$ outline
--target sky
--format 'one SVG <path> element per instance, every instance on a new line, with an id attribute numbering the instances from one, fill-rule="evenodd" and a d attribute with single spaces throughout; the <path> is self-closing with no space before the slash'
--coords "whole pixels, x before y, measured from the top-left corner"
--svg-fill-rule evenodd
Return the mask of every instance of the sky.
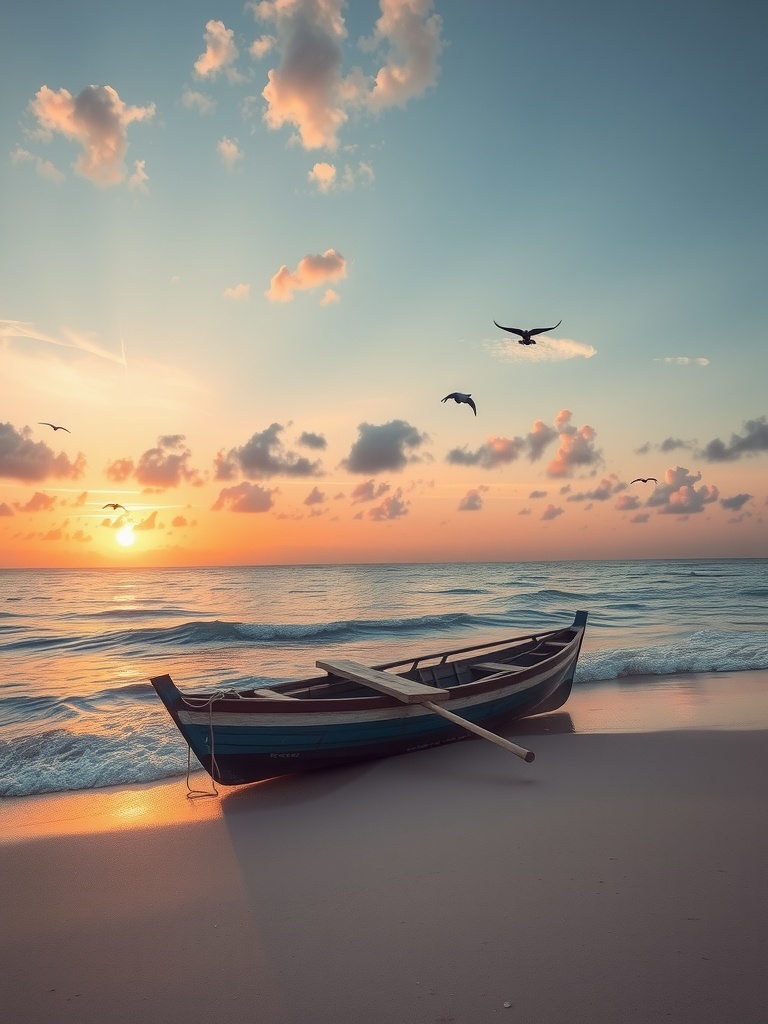
<path id="1" fill-rule="evenodd" d="M 477 4 L 464 0 L 266 0 L 252 3 L 194 0 L 116 4 L 44 1 L 4 11 L 0 62 L 0 567 L 69 567 L 768 556 L 768 348 L 766 344 L 768 11 L 760 2 L 548 0 Z M 552 328 L 525 346 L 501 327 Z M 448 399 L 453 392 L 471 394 L 477 409 Z"/>

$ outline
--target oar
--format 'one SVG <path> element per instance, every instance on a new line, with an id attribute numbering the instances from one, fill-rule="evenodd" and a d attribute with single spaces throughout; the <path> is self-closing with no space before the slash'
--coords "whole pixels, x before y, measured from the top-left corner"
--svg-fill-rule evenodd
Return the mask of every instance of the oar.
<path id="1" fill-rule="evenodd" d="M 421 706 L 425 707 L 469 731 L 506 749 L 529 763 L 534 761 L 535 757 L 534 752 L 516 744 L 469 721 L 429 701 L 420 702 Z"/>
<path id="2" fill-rule="evenodd" d="M 459 726 L 510 751 L 529 763 L 533 761 L 535 756 L 533 752 L 491 732 L 433 703 L 433 699 L 447 699 L 449 692 L 394 674 L 371 668 L 347 659 L 337 660 L 316 660 L 316 666 L 335 675 L 361 683 L 392 696 L 406 704 L 418 704 L 447 719 Z"/>

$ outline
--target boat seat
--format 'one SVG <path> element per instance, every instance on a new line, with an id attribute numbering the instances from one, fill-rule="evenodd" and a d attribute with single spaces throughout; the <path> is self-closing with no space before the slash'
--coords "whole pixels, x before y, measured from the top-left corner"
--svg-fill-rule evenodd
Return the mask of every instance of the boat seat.
<path id="1" fill-rule="evenodd" d="M 292 700 L 299 699 L 292 696 L 266 688 L 258 688 L 254 690 L 255 696 L 269 698 L 269 699 Z"/>
<path id="2" fill-rule="evenodd" d="M 496 673 L 501 672 L 515 672 L 522 671 L 524 667 L 518 666 L 514 666 L 509 664 L 497 662 L 485 662 L 481 663 L 476 663 L 473 667 L 477 669 L 491 671 Z"/>

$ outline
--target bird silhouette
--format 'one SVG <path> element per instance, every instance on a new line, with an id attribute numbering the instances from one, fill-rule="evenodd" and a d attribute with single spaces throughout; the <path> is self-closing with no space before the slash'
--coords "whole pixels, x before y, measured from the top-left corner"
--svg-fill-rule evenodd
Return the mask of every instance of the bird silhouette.
<path id="1" fill-rule="evenodd" d="M 552 327 L 546 328 L 536 328 L 529 330 L 518 329 L 513 327 L 505 327 L 499 324 L 494 320 L 494 324 L 501 329 L 519 336 L 519 344 L 524 345 L 528 345 L 537 344 L 532 335 L 536 335 L 556 329 L 562 322 L 562 320 Z"/>
<path id="2" fill-rule="evenodd" d="M 103 510 L 109 508 L 115 511 L 119 508 L 126 512 L 128 511 L 125 507 L 120 504 L 116 503 L 108 503 L 103 506 Z"/>
<path id="3" fill-rule="evenodd" d="M 475 403 L 469 394 L 455 392 L 448 395 L 440 401 L 444 403 L 452 398 L 457 404 L 466 404 L 470 406 L 476 416 L 477 412 Z"/>
<path id="4" fill-rule="evenodd" d="M 38 421 L 39 425 L 47 425 L 51 427 L 54 431 L 63 430 L 71 433 L 68 428 L 58 425 L 44 421 Z"/>
<path id="5" fill-rule="evenodd" d="M 653 477 L 646 478 L 636 478 L 629 483 L 632 484 L 636 482 L 641 482 L 646 483 L 652 481 L 657 484 L 658 482 L 657 478 Z"/>

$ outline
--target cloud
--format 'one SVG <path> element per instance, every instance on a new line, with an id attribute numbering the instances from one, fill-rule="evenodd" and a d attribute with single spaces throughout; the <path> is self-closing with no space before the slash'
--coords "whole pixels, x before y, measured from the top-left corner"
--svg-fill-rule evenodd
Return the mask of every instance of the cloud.
<path id="1" fill-rule="evenodd" d="M 709 442 L 700 454 L 707 462 L 739 460 L 743 455 L 751 456 L 768 450 L 768 423 L 764 415 L 755 419 L 744 422 L 744 435 L 732 434 L 730 444 L 726 445 L 721 439 L 716 438 Z"/>
<path id="2" fill-rule="evenodd" d="M 566 500 L 570 502 L 593 501 L 605 501 L 609 500 L 611 496 L 625 489 L 627 485 L 620 482 L 616 476 L 612 474 L 609 478 L 604 478 L 597 487 L 587 491 L 574 493 L 569 495 Z"/>
<path id="3" fill-rule="evenodd" d="M 137 523 L 132 525 L 131 528 L 135 531 L 149 531 L 162 528 L 162 524 L 157 524 L 157 519 L 158 513 L 155 509 L 149 516 Z"/>
<path id="4" fill-rule="evenodd" d="M 485 347 L 494 357 L 504 361 L 519 363 L 563 361 L 575 358 L 591 358 L 598 352 L 592 345 L 578 342 L 571 339 L 559 339 L 547 336 L 538 338 L 535 346 L 520 346 L 516 339 L 496 339 L 485 342 Z"/>
<path id="5" fill-rule="evenodd" d="M 657 507 L 660 514 L 684 515 L 702 512 L 705 505 L 717 501 L 719 496 L 718 489 L 714 486 L 703 485 L 697 488 L 695 485 L 701 480 L 701 472 L 693 475 L 684 467 L 677 466 L 666 470 L 664 480 L 658 484 L 646 502 L 646 507 Z"/>
<path id="6" fill-rule="evenodd" d="M 73 349 L 93 355 L 106 360 L 124 365 L 124 356 L 108 351 L 86 336 L 66 328 L 62 330 L 62 338 L 42 331 L 34 323 L 12 320 L 0 319 L 0 339 L 21 339 L 42 342 L 65 348 Z"/>
<path id="7" fill-rule="evenodd" d="M 720 499 L 720 504 L 725 510 L 739 511 L 746 502 L 752 499 L 755 496 L 745 493 L 741 493 L 732 497 Z"/>
<path id="8" fill-rule="evenodd" d="M 486 492 L 488 489 L 485 485 L 474 489 L 470 489 L 463 497 L 460 501 L 458 507 L 458 511 L 477 511 L 483 508 L 483 503 L 482 492 Z"/>
<path id="9" fill-rule="evenodd" d="M 377 113 L 388 107 L 405 105 L 408 100 L 421 94 L 436 81 L 438 73 L 437 61 L 443 47 L 440 16 L 431 13 L 432 0 L 381 0 L 382 13 L 370 38 L 361 41 L 361 49 L 368 54 L 385 49 L 385 62 L 374 75 L 367 75 L 357 66 L 345 77 L 342 72 L 342 45 L 348 34 L 342 14 L 345 0 L 262 0 L 247 5 L 258 20 L 274 23 L 276 32 L 275 47 L 281 55 L 279 67 L 268 70 L 268 84 L 261 93 L 267 104 L 263 117 L 267 126 L 275 130 L 287 125 L 295 127 L 298 140 L 305 149 L 324 148 L 334 150 L 338 144 L 338 135 L 349 119 L 350 111 L 364 109 Z M 256 55 L 261 56 L 268 48 L 259 44 Z"/>
<path id="10" fill-rule="evenodd" d="M 14 164 L 18 164 L 26 161 L 30 161 L 34 164 L 35 170 L 38 176 L 55 183 L 59 183 L 65 180 L 65 175 L 55 167 L 53 163 L 36 156 L 19 146 L 11 153 L 11 159 Z"/>
<path id="11" fill-rule="evenodd" d="M 336 165 L 325 162 L 317 162 L 308 174 L 308 180 L 315 185 L 321 193 L 327 194 L 334 189 L 352 190 L 357 184 L 367 185 L 374 181 L 375 176 L 372 164 L 360 160 L 356 168 L 348 164 L 344 166 L 342 172 L 338 176 Z"/>
<path id="12" fill-rule="evenodd" d="M 253 58 L 257 60 L 261 59 L 274 49 L 277 42 L 276 36 L 265 34 L 254 41 L 249 48 L 249 52 Z"/>
<path id="13" fill-rule="evenodd" d="M 127 129 L 130 124 L 151 119 L 155 113 L 155 103 L 143 107 L 126 105 L 111 86 L 88 85 L 74 98 L 65 88 L 56 92 L 43 85 L 29 106 L 42 128 L 46 138 L 57 132 L 79 143 L 84 151 L 74 165 L 77 173 L 100 186 L 112 186 L 121 184 L 126 176 L 124 160 L 127 149 Z"/>
<path id="14" fill-rule="evenodd" d="M 643 524 L 648 522 L 650 517 L 648 513 L 639 513 L 629 520 L 631 524 Z"/>
<path id="15" fill-rule="evenodd" d="M 471 466 L 476 466 L 486 469 L 493 469 L 517 460 L 525 449 L 525 441 L 519 437 L 512 439 L 495 436 L 489 439 L 473 452 L 469 451 L 465 447 L 452 449 L 447 453 L 445 461 L 451 464 Z"/>
<path id="16" fill-rule="evenodd" d="M 394 420 L 380 426 L 361 422 L 358 427 L 359 436 L 352 446 L 349 456 L 340 464 L 353 473 L 375 474 L 384 471 L 395 471 L 403 469 L 408 463 L 420 461 L 419 457 L 411 453 L 416 451 L 429 439 L 427 434 L 422 434 L 414 427 L 402 420 Z"/>
<path id="17" fill-rule="evenodd" d="M 334 183 L 336 176 L 336 170 L 335 166 L 326 162 L 319 162 L 314 165 L 312 169 L 308 174 L 308 180 L 316 185 L 321 193 L 328 193 L 331 189 Z"/>
<path id="18" fill-rule="evenodd" d="M 678 438 L 668 437 L 658 445 L 658 450 L 663 453 L 667 453 L 680 448 L 685 449 L 691 447 L 690 443 Z"/>
<path id="19" fill-rule="evenodd" d="M 185 482 L 198 486 L 204 482 L 198 471 L 189 467 L 191 451 L 183 445 L 185 435 L 165 435 L 158 437 L 157 446 L 144 452 L 135 465 L 131 458 L 123 458 L 115 460 L 106 467 L 106 476 L 113 482 L 123 482 L 132 476 L 147 489 L 160 490 L 176 487 Z"/>
<path id="20" fill-rule="evenodd" d="M 384 494 L 390 489 L 390 485 L 383 482 L 377 486 L 372 478 L 367 481 L 359 484 L 354 487 L 351 494 L 351 498 L 352 504 L 363 502 L 368 502 L 376 500 Z"/>
<path id="21" fill-rule="evenodd" d="M 231 299 L 242 301 L 247 301 L 250 296 L 250 285 L 246 283 L 238 283 L 237 285 L 229 288 L 225 288 L 224 292 L 224 296 Z"/>
<path id="22" fill-rule="evenodd" d="M 399 487 L 394 494 L 386 498 L 380 505 L 368 510 L 367 517 L 373 521 L 382 521 L 400 518 L 408 514 L 410 502 L 402 500 L 402 491 Z"/>
<path id="23" fill-rule="evenodd" d="M 332 289 L 327 289 L 324 293 L 320 303 L 321 306 L 326 306 L 339 303 L 341 299 L 340 295 Z"/>
<path id="24" fill-rule="evenodd" d="M 325 501 L 325 494 L 319 490 L 320 489 L 315 485 L 304 500 L 304 504 L 309 506 L 321 504 Z"/>
<path id="25" fill-rule="evenodd" d="M 244 481 L 238 485 L 222 489 L 216 501 L 211 508 L 215 511 L 227 509 L 232 512 L 247 513 L 259 513 L 268 511 L 274 504 L 273 495 L 279 493 L 278 489 L 266 489 L 257 484 L 252 484 Z"/>
<path id="26" fill-rule="evenodd" d="M 327 282 L 340 280 L 347 277 L 347 263 L 345 258 L 333 249 L 328 249 L 322 254 L 308 254 L 300 260 L 295 271 L 290 272 L 284 264 L 272 278 L 269 289 L 264 294 L 272 301 L 288 302 L 292 300 L 294 290 L 311 290 Z"/>
<path id="27" fill-rule="evenodd" d="M 50 478 L 63 478 L 78 479 L 84 475 L 86 464 L 85 456 L 80 451 L 73 462 L 63 450 L 57 455 L 45 442 L 32 440 L 32 430 L 27 426 L 17 431 L 10 422 L 0 423 L 0 478 L 12 479 L 27 482 L 41 481 Z"/>
<path id="28" fill-rule="evenodd" d="M 171 524 L 172 528 L 181 528 L 189 526 L 187 519 L 183 515 L 178 515 L 173 518 Z"/>
<path id="29" fill-rule="evenodd" d="M 672 357 L 654 358 L 655 361 L 673 365 L 695 365 L 703 367 L 709 365 L 710 360 L 704 357 L 694 358 L 679 356 Z"/>
<path id="30" fill-rule="evenodd" d="M 234 479 L 238 469 L 249 479 L 257 479 L 279 475 L 294 477 L 322 476 L 319 460 L 314 462 L 291 451 L 286 451 L 280 439 L 280 435 L 284 429 L 279 423 L 273 423 L 261 433 L 256 433 L 241 447 L 231 449 L 225 456 L 222 451 L 217 455 L 215 463 L 215 479 Z"/>
<path id="31" fill-rule="evenodd" d="M 217 150 L 224 166 L 231 171 L 239 161 L 243 159 L 243 154 L 239 146 L 238 140 L 224 136 L 217 144 Z"/>
<path id="32" fill-rule="evenodd" d="M 438 14 L 429 14 L 433 6 L 431 0 L 380 0 L 382 15 L 377 21 L 373 35 L 368 40 L 360 40 L 363 50 L 373 51 L 383 47 L 387 49 L 387 61 L 376 74 L 372 89 L 366 99 L 368 108 L 377 112 L 389 106 L 404 106 L 408 100 L 421 94 L 436 82 L 439 70 L 437 61 L 444 47 L 441 37 L 442 20 Z"/>
<path id="33" fill-rule="evenodd" d="M 182 96 L 182 103 L 187 109 L 196 110 L 202 115 L 212 113 L 216 107 L 216 103 L 204 94 L 194 90 L 186 88 Z"/>
<path id="34" fill-rule="evenodd" d="M 641 503 L 640 496 L 631 494 L 625 493 L 618 497 L 614 507 L 619 511 L 627 511 L 634 510 L 640 507 Z"/>
<path id="35" fill-rule="evenodd" d="M 208 20 L 204 37 L 207 49 L 199 56 L 194 65 L 194 74 L 201 78 L 214 78 L 221 72 L 231 68 L 238 56 L 238 51 L 234 41 L 234 30 L 227 29 L 222 21 Z"/>
<path id="36" fill-rule="evenodd" d="M 297 443 L 302 446 L 316 450 L 323 450 L 327 448 L 327 439 L 322 435 L 304 431 L 299 437 Z"/>
<path id="37" fill-rule="evenodd" d="M 4 503 L 0 503 L 0 517 L 10 517 L 15 514 L 12 508 L 8 504 L 3 502 Z"/>
<path id="38" fill-rule="evenodd" d="M 565 513 L 563 509 L 550 503 L 540 517 L 541 520 L 546 521 L 552 520 Z"/>
<path id="39" fill-rule="evenodd" d="M 602 462 L 602 454 L 594 445 L 596 431 L 589 424 L 576 429 L 570 422 L 572 415 L 569 410 L 562 410 L 554 420 L 559 432 L 560 446 L 555 456 L 547 468 L 548 475 L 555 477 L 570 476 L 576 468 L 593 466 Z"/>
<path id="40" fill-rule="evenodd" d="M 17 502 L 13 503 L 14 508 L 19 512 L 29 512 L 34 513 L 42 511 L 51 511 L 55 506 L 57 500 L 55 496 L 47 495 L 41 492 L 35 492 L 32 497 L 24 504 Z"/>
<path id="41" fill-rule="evenodd" d="M 149 179 L 145 169 L 145 161 L 137 159 L 134 163 L 134 170 L 128 178 L 127 184 L 129 191 L 139 192 L 143 194 L 149 194 L 149 189 L 147 183 Z"/>
<path id="42" fill-rule="evenodd" d="M 529 499 L 539 499 L 543 498 L 547 496 L 547 491 L 537 490 L 533 490 L 529 495 Z"/>

